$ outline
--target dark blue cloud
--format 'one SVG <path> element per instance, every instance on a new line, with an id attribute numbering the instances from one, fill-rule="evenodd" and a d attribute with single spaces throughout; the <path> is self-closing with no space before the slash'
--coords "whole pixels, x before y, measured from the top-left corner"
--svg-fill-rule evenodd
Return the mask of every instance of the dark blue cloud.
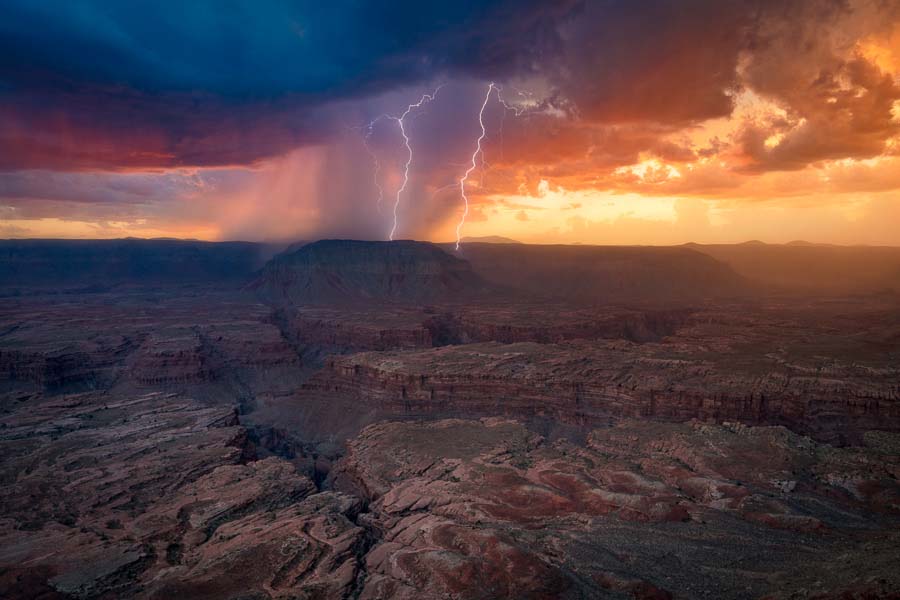
<path id="1" fill-rule="evenodd" d="M 44 2 L 6 0 L 0 22 L 0 169 L 39 167 L 68 169 L 193 165 L 244 164 L 329 135 L 334 126 L 326 106 L 336 101 L 362 98 L 441 77 L 501 77 L 533 69 L 539 55 L 555 47 L 556 23 L 570 11 L 573 0 L 549 3 L 536 0 L 458 0 L 454 2 L 268 1 L 127 2 L 95 0 Z"/>
<path id="2" fill-rule="evenodd" d="M 150 167 L 246 165 L 302 145 L 323 142 L 345 127 L 365 122 L 365 103 L 396 90 L 408 90 L 439 80 L 459 82 L 533 76 L 570 115 L 595 124 L 652 123 L 681 127 L 732 113 L 735 94 L 748 87 L 782 105 L 795 107 L 810 121 L 809 83 L 796 73 L 833 71 L 844 53 L 830 32 L 845 30 L 849 40 L 891 25 L 900 17 L 900 3 L 859 0 L 457 0 L 297 0 L 194 0 L 187 2 L 135 0 L 2 0 L 0 19 L 0 170 L 39 168 L 74 170 Z M 822 123 L 835 120 L 825 109 Z M 887 107 L 894 91 L 882 96 Z M 346 117 L 358 109 L 356 123 Z"/>
<path id="3" fill-rule="evenodd" d="M 0 79 L 8 85 L 26 87 L 79 85 L 124 86 L 147 92 L 203 92 L 234 98 L 272 97 L 286 94 L 321 95 L 351 91 L 350 87 L 402 81 L 433 76 L 437 71 L 459 69 L 500 72 L 517 66 L 525 55 L 535 51 L 538 38 L 552 30 L 552 18 L 562 12 L 531 1 L 379 2 L 346 1 L 264 2 L 135 2 L 103 1 L 35 2 L 27 0 L 6 1 L 0 28 Z"/>

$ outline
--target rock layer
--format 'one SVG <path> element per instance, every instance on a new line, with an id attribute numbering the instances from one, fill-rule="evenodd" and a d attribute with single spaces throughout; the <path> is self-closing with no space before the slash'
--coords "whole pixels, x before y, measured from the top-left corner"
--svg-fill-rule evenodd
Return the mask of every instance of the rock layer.
<path id="1" fill-rule="evenodd" d="M 624 341 L 594 341 L 553 344 L 472 344 L 415 352 L 362 353 L 329 359 L 324 369 L 304 385 L 314 393 L 339 395 L 386 414 L 407 416 L 496 414 L 523 418 L 542 417 L 578 425 L 595 426 L 608 423 L 614 418 L 641 418 L 675 421 L 699 419 L 715 422 L 734 420 L 750 424 L 782 424 L 825 440 L 850 441 L 868 429 L 900 430 L 900 373 L 895 367 L 852 375 L 852 367 L 836 376 L 842 369 L 836 365 L 833 373 L 809 373 L 799 365 L 766 366 L 777 361 L 764 358 L 738 370 L 722 356 L 673 358 L 671 348 L 654 344 L 635 345 Z"/>
<path id="2" fill-rule="evenodd" d="M 835 448 L 776 427 L 621 421 L 616 427 L 593 430 L 584 444 L 544 438 L 517 422 L 499 418 L 371 425 L 351 442 L 321 488 L 292 461 L 262 455 L 234 412 L 178 395 L 151 393 L 117 401 L 98 393 L 30 398 L 6 405 L 0 424 L 0 450 L 5 456 L 0 473 L 0 596 L 13 599 L 320 598 L 637 598 L 817 598 L 865 591 L 872 598 L 886 598 L 900 586 L 895 567 L 900 539 L 900 437 L 889 433 L 866 433 L 859 448 Z"/>
<path id="3" fill-rule="evenodd" d="M 353 522 L 362 505 L 358 499 L 337 493 L 319 493 L 312 480 L 278 457 L 255 460 L 256 453 L 233 410 L 208 407 L 188 398 L 152 393 L 120 401 L 92 393 L 51 399 L 31 398 L 5 414 L 0 425 L 0 447 L 3 451 L 0 534 L 0 597 L 29 599 L 42 593 L 49 598 L 221 598 L 263 594 L 272 597 L 295 597 L 304 594 L 338 598 L 350 594 L 359 570 L 358 554 L 365 544 L 364 531 Z"/>

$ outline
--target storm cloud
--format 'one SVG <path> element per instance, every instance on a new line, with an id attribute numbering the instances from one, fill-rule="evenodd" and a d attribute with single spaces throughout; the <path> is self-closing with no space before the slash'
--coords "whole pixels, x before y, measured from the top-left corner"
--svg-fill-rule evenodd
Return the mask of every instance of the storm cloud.
<path id="1" fill-rule="evenodd" d="M 886 0 L 663 0 L 647 2 L 616 0 L 409 2 L 114 2 L 110 1 L 42 2 L 8 1 L 0 29 L 0 204 L 9 232 L 34 219 L 153 221 L 156 232 L 175 223 L 213 237 L 282 238 L 336 235 L 384 238 L 406 154 L 395 120 L 382 119 L 371 131 L 365 126 L 380 115 L 394 116 L 442 83 L 437 99 L 409 115 L 408 127 L 415 153 L 401 205 L 400 230 L 405 237 L 445 238 L 459 217 L 461 200 L 454 186 L 470 161 L 479 129 L 478 110 L 490 80 L 522 115 L 518 117 L 494 98 L 486 108 L 484 150 L 470 183 L 471 221 L 496 226 L 536 226 L 513 207 L 529 196 L 539 205 L 542 189 L 677 198 L 693 196 L 725 202 L 804 197 L 805 205 L 882 202 L 859 194 L 885 194 L 900 187 L 893 171 L 900 145 L 900 5 Z M 589 199 L 578 195 L 561 204 L 584 219 L 598 218 Z M 376 175 L 385 192 L 384 205 L 377 205 Z"/>

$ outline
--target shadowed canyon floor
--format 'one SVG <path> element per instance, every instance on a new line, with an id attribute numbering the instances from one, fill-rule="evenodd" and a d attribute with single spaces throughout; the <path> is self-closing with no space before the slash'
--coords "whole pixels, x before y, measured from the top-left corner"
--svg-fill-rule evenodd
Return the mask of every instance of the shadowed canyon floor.
<path id="1" fill-rule="evenodd" d="M 126 242 L 82 247 L 60 286 L 50 285 L 62 266 L 40 275 L 40 265 L 61 260 L 59 246 L 6 249 L 0 260 L 0 478 L 0 597 L 7 598 L 799 598 L 897 598 L 900 581 L 900 298 L 890 279 L 831 295 L 764 285 L 737 267 L 693 249 L 548 249 L 532 270 L 493 278 L 518 256 L 539 256 L 541 248 L 513 244 L 448 256 L 438 247 L 406 241 L 400 246 L 332 241 L 293 247 L 260 270 L 262 250 L 251 245 Z M 535 285 L 562 255 L 564 266 L 554 277 L 571 301 Z M 196 259 L 182 276 L 171 266 Z M 715 251 L 745 256 L 752 248 Z M 679 284 L 679 269 L 695 274 Z"/>

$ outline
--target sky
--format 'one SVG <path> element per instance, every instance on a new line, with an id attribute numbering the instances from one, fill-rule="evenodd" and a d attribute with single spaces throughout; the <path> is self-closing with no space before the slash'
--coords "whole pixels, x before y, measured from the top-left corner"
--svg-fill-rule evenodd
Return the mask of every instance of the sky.
<path id="1" fill-rule="evenodd" d="M 458 236 L 500 235 L 531 243 L 654 244 L 811 241 L 818 243 L 900 245 L 900 4 L 894 0 L 501 0 L 437 2 L 293 1 L 0 1 L 0 238 L 55 237 L 77 238 L 172 237 L 218 240 L 290 241 L 334 237 L 451 241 Z"/>

